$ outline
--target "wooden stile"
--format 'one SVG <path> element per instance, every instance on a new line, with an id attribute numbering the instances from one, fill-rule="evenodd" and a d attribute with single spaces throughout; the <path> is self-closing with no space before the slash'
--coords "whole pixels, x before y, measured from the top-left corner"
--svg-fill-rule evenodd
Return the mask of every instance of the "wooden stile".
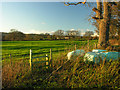
<path id="1" fill-rule="evenodd" d="M 32 71 L 32 65 L 36 63 L 41 63 L 45 62 L 46 64 L 46 69 L 49 69 L 47 68 L 52 67 L 52 49 L 50 49 L 50 60 L 47 53 L 45 56 L 35 57 L 32 57 L 32 50 L 30 48 L 30 61 L 29 59 L 30 67 L 30 71 Z M 46 60 L 44 61 L 39 61 L 39 60 L 32 62 L 32 59 L 44 58 L 45 57 Z"/>

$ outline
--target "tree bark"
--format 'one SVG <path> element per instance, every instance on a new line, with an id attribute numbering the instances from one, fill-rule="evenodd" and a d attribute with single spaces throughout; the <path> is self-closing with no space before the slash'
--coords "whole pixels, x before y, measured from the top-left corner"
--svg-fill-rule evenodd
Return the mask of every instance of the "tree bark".
<path id="1" fill-rule="evenodd" d="M 101 0 L 97 0 L 97 10 L 100 12 L 96 12 L 96 17 L 98 17 L 100 19 L 102 18 L 102 4 Z M 98 22 L 98 21 L 97 20 L 97 22 Z M 99 21 L 100 21 L 100 20 L 99 20 Z"/>
<path id="2" fill-rule="evenodd" d="M 104 18 L 99 21 L 99 35 L 98 48 L 106 48 L 108 46 L 109 42 L 109 32 L 110 22 L 111 14 L 111 10 L 109 4 L 109 2 L 103 2 L 103 11 L 104 9 L 103 17 Z"/>

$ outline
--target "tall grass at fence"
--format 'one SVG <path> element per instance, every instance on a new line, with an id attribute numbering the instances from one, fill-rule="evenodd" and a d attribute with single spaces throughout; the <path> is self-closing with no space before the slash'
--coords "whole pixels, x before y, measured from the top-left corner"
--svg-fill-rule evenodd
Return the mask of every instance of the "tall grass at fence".
<path id="1" fill-rule="evenodd" d="M 119 65 L 120 61 L 112 61 L 112 60 L 108 62 L 104 63 L 106 62 L 101 62 L 100 65 L 95 64 L 91 63 L 87 63 L 83 62 L 83 57 L 79 57 L 76 59 L 74 59 L 68 63 L 64 65 L 64 67 L 60 70 L 52 75 L 47 82 L 48 82 L 46 86 L 48 88 L 63 88 L 61 87 L 68 88 L 118 88 L 116 89 L 120 88 L 119 82 L 120 80 L 120 69 Z"/>
<path id="2" fill-rule="evenodd" d="M 28 74 L 29 68 L 29 63 L 27 62 L 25 62 L 22 60 L 18 62 L 6 62 L 2 63 L 4 64 L 2 67 L 2 84 L 4 88 L 7 87 L 7 88 L 14 87 L 17 82 L 19 82 L 19 79 L 24 77 L 24 76 Z"/>
<path id="3" fill-rule="evenodd" d="M 30 69 L 30 65 L 28 61 L 20 60 L 19 61 L 5 62 L 4 61 L 4 65 L 2 67 L 2 84 L 3 88 L 20 88 L 18 87 L 23 88 L 21 87 L 26 88 L 26 87 L 29 88 L 27 87 L 33 88 L 32 85 L 35 81 L 36 84 L 37 79 L 44 78 L 45 78 L 47 73 L 50 73 L 50 70 L 48 70 L 44 67 L 45 65 L 45 63 L 41 63 L 33 65 L 33 70 L 31 73 Z"/>
<path id="4" fill-rule="evenodd" d="M 53 72 L 58 66 L 59 65 L 63 65 L 63 68 L 56 72 L 47 79 L 45 78 L 50 75 L 51 71 L 47 70 L 48 69 L 41 68 L 41 65 L 37 65 L 37 69 L 35 66 L 32 74 L 29 71 L 29 66 L 27 62 L 25 63 L 23 61 L 20 62 L 12 65 L 13 66 L 9 66 L 12 64 L 6 64 L 3 68 L 3 77 L 2 75 L 3 81 L 3 87 L 6 88 L 6 87 L 9 88 L 13 87 L 16 88 L 24 88 L 28 87 L 33 88 L 70 88 L 91 88 L 95 87 L 102 88 L 120 88 L 119 81 L 120 81 L 119 76 L 120 78 L 120 69 L 119 65 L 120 61 L 112 61 L 112 60 L 108 62 L 102 62 L 98 65 L 91 63 L 87 63 L 83 62 L 83 57 L 78 57 L 75 59 L 73 59 L 69 62 L 64 65 L 59 61 L 66 61 L 66 58 L 65 58 L 61 56 L 56 60 L 54 61 L 57 61 L 53 63 L 54 67 L 54 68 Z M 25 65 L 24 67 L 24 63 Z"/>

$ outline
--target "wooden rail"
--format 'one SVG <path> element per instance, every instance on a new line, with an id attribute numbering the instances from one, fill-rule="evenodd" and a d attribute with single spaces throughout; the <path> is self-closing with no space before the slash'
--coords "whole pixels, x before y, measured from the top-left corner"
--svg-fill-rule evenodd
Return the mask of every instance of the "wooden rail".
<path id="1" fill-rule="evenodd" d="M 47 53 L 45 56 L 36 57 L 32 57 L 32 50 L 30 48 L 30 61 L 29 59 L 30 67 L 30 71 L 32 71 L 32 67 L 34 67 L 32 65 L 36 63 L 41 63 L 45 62 L 46 64 L 46 69 L 49 69 L 47 68 L 52 67 L 52 49 L 50 49 L 50 58 L 49 58 Z M 33 59 L 37 59 L 38 58 L 46 58 L 46 60 L 44 61 L 34 61 L 33 63 Z"/>

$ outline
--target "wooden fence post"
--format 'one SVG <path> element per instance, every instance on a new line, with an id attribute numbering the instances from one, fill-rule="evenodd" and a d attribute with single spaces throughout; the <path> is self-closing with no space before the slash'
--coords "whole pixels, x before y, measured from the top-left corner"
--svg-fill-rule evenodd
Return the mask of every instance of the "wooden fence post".
<path id="1" fill-rule="evenodd" d="M 50 60 L 49 58 L 50 62 L 49 60 L 49 66 L 52 67 L 52 49 L 50 47 Z"/>
<path id="2" fill-rule="evenodd" d="M 88 51 L 89 49 L 89 39 L 88 41 Z"/>
<path id="3" fill-rule="evenodd" d="M 46 53 L 46 69 L 48 69 L 49 62 L 48 59 L 49 61 L 48 56 Z"/>
<path id="4" fill-rule="evenodd" d="M 76 43 L 75 45 L 75 51 L 76 49 Z"/>
<path id="5" fill-rule="evenodd" d="M 10 61 L 10 66 L 12 66 L 11 54 L 9 55 Z"/>
<path id="6" fill-rule="evenodd" d="M 30 72 L 32 69 L 32 50 L 30 48 L 30 61 L 29 59 L 30 67 Z"/>
<path id="7" fill-rule="evenodd" d="M 97 44 L 95 42 L 95 49 L 97 49 Z"/>

